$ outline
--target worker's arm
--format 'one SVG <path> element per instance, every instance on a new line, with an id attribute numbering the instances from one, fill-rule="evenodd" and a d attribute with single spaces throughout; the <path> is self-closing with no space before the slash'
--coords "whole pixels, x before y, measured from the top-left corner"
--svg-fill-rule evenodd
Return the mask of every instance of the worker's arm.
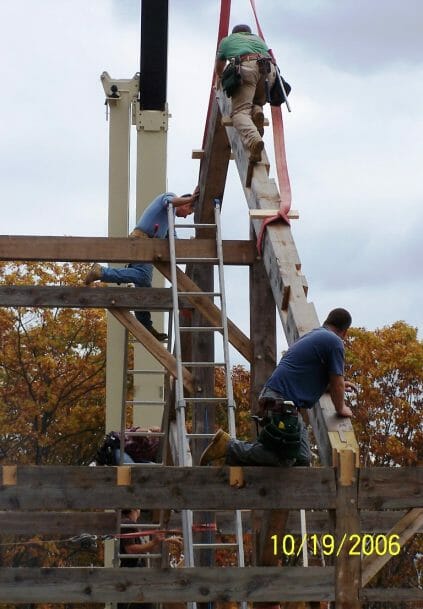
<path id="1" fill-rule="evenodd" d="M 220 80 L 226 64 L 226 59 L 222 59 L 216 58 L 214 71 L 215 73 L 215 87 L 218 88 L 220 83 Z"/>
<path id="2" fill-rule="evenodd" d="M 176 197 L 176 196 L 171 199 L 172 206 L 175 208 L 185 205 L 190 204 L 188 203 L 194 204 L 197 200 L 199 196 L 199 187 L 197 186 L 194 191 L 192 195 L 189 197 Z"/>
<path id="3" fill-rule="evenodd" d="M 142 544 L 138 543 L 125 544 L 125 553 L 130 554 L 136 554 L 147 553 L 157 547 L 162 540 L 160 537 L 155 537 L 150 541 Z"/>
<path id="4" fill-rule="evenodd" d="M 353 414 L 350 408 L 346 405 L 344 400 L 345 394 L 345 382 L 343 376 L 331 374 L 330 376 L 329 389 L 330 395 L 335 407 L 335 409 L 338 415 L 344 417 L 352 417 Z"/>

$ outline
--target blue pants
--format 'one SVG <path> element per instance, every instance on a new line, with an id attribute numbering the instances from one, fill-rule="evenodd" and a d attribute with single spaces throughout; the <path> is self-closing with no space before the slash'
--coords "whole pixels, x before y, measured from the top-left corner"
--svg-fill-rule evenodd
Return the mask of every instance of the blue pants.
<path id="1" fill-rule="evenodd" d="M 306 426 L 303 421 L 302 416 L 298 414 L 301 434 L 300 443 L 300 456 L 296 459 L 288 459 L 277 453 L 265 447 L 262 443 L 257 441 L 252 443 L 234 439 L 230 440 L 226 453 L 225 464 L 230 465 L 245 465 L 284 466 L 290 466 L 294 465 L 309 466 L 311 457 Z"/>
<path id="2" fill-rule="evenodd" d="M 137 287 L 151 287 L 153 272 L 153 265 L 150 263 L 136 263 L 134 264 L 130 264 L 126 267 L 117 269 L 115 268 L 103 267 L 102 280 L 107 283 L 133 283 Z M 151 315 L 149 311 L 135 311 L 135 316 L 140 323 L 148 329 L 152 327 Z"/>

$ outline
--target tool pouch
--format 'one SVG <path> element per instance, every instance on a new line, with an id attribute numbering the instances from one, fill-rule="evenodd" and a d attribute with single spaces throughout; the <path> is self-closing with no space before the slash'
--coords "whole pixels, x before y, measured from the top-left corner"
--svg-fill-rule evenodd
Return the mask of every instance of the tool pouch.
<path id="1" fill-rule="evenodd" d="M 291 87 L 288 82 L 286 82 L 280 73 L 278 66 L 275 66 L 276 71 L 277 70 L 278 74 L 276 77 L 274 84 L 270 90 L 270 98 L 269 102 L 271 106 L 280 106 L 281 104 L 287 102 L 281 85 L 281 80 L 287 97 L 291 91 Z"/>
<path id="2" fill-rule="evenodd" d="M 242 79 L 241 75 L 239 58 L 233 58 L 226 67 L 222 74 L 221 80 L 222 88 L 225 92 L 228 97 L 232 97 L 233 93 L 237 90 L 242 83 Z"/>
<path id="3" fill-rule="evenodd" d="M 299 457 L 300 453 L 300 442 L 301 436 L 300 425 L 298 419 L 298 415 L 294 414 L 279 414 L 269 413 L 268 421 L 261 431 L 258 437 L 258 441 L 262 443 L 264 447 L 278 454 L 278 456 L 284 459 L 294 459 Z"/>

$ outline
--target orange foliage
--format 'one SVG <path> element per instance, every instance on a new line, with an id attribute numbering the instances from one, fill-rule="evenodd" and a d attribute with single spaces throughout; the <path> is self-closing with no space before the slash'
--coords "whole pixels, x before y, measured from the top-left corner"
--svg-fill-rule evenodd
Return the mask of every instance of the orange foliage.
<path id="1" fill-rule="evenodd" d="M 106 328 L 104 311 L 95 309 L 45 308 L 19 308 L 0 308 L 0 451 L 4 462 L 42 464 L 56 463 L 85 464 L 90 461 L 104 432 L 105 370 L 105 352 Z M 88 265 L 48 263 L 29 263 L 25 264 L 1 263 L 0 268 L 0 282 L 4 285 L 47 284 L 81 284 Z"/>

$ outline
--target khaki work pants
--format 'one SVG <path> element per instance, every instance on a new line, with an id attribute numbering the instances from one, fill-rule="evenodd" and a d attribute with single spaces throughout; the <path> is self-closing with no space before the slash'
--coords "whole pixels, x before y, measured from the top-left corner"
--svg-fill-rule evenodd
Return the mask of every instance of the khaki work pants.
<path id="1" fill-rule="evenodd" d="M 262 139 L 252 119 L 256 112 L 262 112 L 262 107 L 266 102 L 265 80 L 267 75 L 270 90 L 275 82 L 276 73 L 274 64 L 270 64 L 272 70 L 266 75 L 260 74 L 257 60 L 243 61 L 241 67 L 242 84 L 232 96 L 232 109 L 231 116 L 233 120 L 233 125 L 238 131 L 244 146 L 249 150 L 254 142 Z"/>

